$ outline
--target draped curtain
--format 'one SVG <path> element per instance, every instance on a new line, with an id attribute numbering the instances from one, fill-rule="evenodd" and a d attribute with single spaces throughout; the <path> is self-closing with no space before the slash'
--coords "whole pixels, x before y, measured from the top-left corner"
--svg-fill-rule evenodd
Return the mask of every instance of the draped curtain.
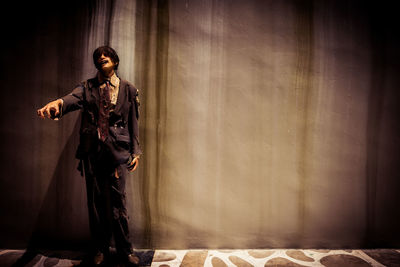
<path id="1" fill-rule="evenodd" d="M 367 4 L 363 1 L 308 1 L 170 0 L 156 1 L 102 0 L 98 1 L 62 1 L 58 4 L 46 3 L 30 4 L 29 11 L 18 16 L 23 26 L 11 25 L 6 30 L 7 41 L 3 45 L 1 77 L 2 85 L 1 111 L 4 115 L 1 119 L 1 243 L 3 247 L 32 245 L 61 246 L 84 243 L 89 239 L 84 179 L 76 169 L 75 149 L 78 143 L 79 113 L 68 115 L 58 122 L 38 120 L 34 111 L 49 101 L 66 94 L 80 81 L 96 75 L 90 54 L 96 47 L 107 44 L 116 49 L 121 60 L 118 74 L 140 89 L 140 140 L 144 152 L 137 170 L 128 180 L 127 195 L 132 241 L 137 248 L 177 248 L 358 247 L 382 247 L 399 246 L 400 239 L 398 206 L 400 202 L 398 191 L 399 124 L 398 29 L 394 23 L 396 16 L 389 2 Z M 18 7 L 13 3 L 8 8 L 17 14 Z M 6 17 L 3 22 L 18 20 Z"/>

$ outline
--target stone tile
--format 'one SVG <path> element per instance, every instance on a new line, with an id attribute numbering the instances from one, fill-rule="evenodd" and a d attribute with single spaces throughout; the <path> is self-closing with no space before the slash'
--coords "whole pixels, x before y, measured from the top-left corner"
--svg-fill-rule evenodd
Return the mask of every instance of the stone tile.
<path id="1" fill-rule="evenodd" d="M 43 264 L 44 267 L 51 267 L 57 265 L 59 263 L 59 259 L 57 258 L 46 258 Z"/>
<path id="2" fill-rule="evenodd" d="M 238 267 L 252 267 L 254 266 L 245 260 L 239 257 L 235 256 L 229 256 L 229 260 L 233 263 Z"/>
<path id="3" fill-rule="evenodd" d="M 203 266 L 208 254 L 208 251 L 206 250 L 202 251 L 188 251 L 185 255 L 182 261 L 181 266 L 183 267 L 202 266 Z"/>
<path id="4" fill-rule="evenodd" d="M 211 263 L 212 261 L 212 266 L 215 267 L 228 267 L 226 263 L 225 265 L 225 262 L 219 258 L 217 257 L 213 257 Z"/>
<path id="5" fill-rule="evenodd" d="M 372 266 L 367 262 L 358 257 L 357 257 L 350 255 L 338 254 L 336 255 L 329 255 L 324 257 L 320 259 L 321 264 L 327 267 L 335 267 L 339 266 L 354 267 L 365 267 Z"/>
<path id="6" fill-rule="evenodd" d="M 224 249 L 226 250 L 218 250 L 218 252 L 223 253 L 232 253 L 236 251 L 234 250 L 228 250 Z"/>
<path id="7" fill-rule="evenodd" d="M 400 266 L 400 254 L 398 251 L 390 249 L 376 249 L 372 250 L 361 250 L 367 255 L 375 260 L 380 263 L 387 266 Z"/>
<path id="8" fill-rule="evenodd" d="M 171 252 L 160 251 L 156 251 L 153 258 L 153 262 L 162 262 L 174 260 L 176 259 L 176 254 L 175 254 Z"/>
<path id="9" fill-rule="evenodd" d="M 34 266 L 42 257 L 42 255 L 39 255 L 34 253 L 30 255 L 24 253 L 24 251 L 20 250 L 16 251 L 10 250 L 6 250 L 8 251 L 2 251 L 2 253 L 0 256 L 0 266 L 11 266 L 18 261 L 21 265 L 22 266 L 29 266 L 27 267 Z"/>
<path id="10" fill-rule="evenodd" d="M 268 262 L 266 262 L 264 266 L 277 266 L 294 267 L 302 267 L 305 265 L 301 265 L 291 261 L 282 257 L 271 258 Z"/>
<path id="11" fill-rule="evenodd" d="M 139 257 L 140 261 L 140 265 L 143 266 L 150 266 L 152 262 L 155 251 L 153 250 L 147 250 L 143 249 L 137 250 L 138 249 L 134 250 L 134 253 Z"/>
<path id="12" fill-rule="evenodd" d="M 248 254 L 251 256 L 258 259 L 266 258 L 270 256 L 276 252 L 272 250 L 250 250 L 249 249 Z"/>
<path id="13" fill-rule="evenodd" d="M 307 256 L 302 251 L 298 250 L 289 250 L 285 253 L 290 257 L 299 260 L 309 262 L 313 262 L 314 260 L 314 259 Z"/>

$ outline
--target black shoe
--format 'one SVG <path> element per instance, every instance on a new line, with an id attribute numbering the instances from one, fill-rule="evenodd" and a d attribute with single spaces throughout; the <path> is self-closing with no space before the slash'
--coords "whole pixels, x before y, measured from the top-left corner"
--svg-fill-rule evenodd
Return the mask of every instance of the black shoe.
<path id="1" fill-rule="evenodd" d="M 127 255 L 126 259 L 128 264 L 130 265 L 128 266 L 139 266 L 140 260 L 138 256 L 133 253 L 132 253 L 128 255 Z"/>
<path id="2" fill-rule="evenodd" d="M 99 266 L 103 264 L 105 262 L 104 255 L 103 253 L 99 251 L 93 258 L 93 262 L 94 266 Z"/>

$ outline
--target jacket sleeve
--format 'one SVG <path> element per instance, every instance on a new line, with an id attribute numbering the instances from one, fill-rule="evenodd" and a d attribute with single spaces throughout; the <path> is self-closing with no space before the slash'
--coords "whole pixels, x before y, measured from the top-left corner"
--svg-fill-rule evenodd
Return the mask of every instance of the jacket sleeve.
<path id="1" fill-rule="evenodd" d="M 82 109 L 84 100 L 84 85 L 85 84 L 81 83 L 69 94 L 60 98 L 63 100 L 61 116 L 63 116 L 70 112 L 80 109 Z"/>
<path id="2" fill-rule="evenodd" d="M 140 147 L 139 138 L 139 127 L 138 123 L 139 117 L 139 104 L 140 106 L 139 98 L 139 94 L 138 89 L 132 86 L 130 86 L 129 93 L 129 101 L 131 102 L 128 121 L 128 125 L 129 129 L 131 145 L 130 151 L 133 156 L 136 157 L 141 155 L 142 151 Z"/>

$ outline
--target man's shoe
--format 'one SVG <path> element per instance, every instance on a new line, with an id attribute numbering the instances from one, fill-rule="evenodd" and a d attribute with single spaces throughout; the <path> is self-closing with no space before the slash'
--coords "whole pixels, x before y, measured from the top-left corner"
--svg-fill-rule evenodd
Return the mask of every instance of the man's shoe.
<path id="1" fill-rule="evenodd" d="M 139 257 L 132 253 L 133 254 L 130 254 L 127 256 L 127 260 L 129 264 L 136 266 L 138 266 L 140 262 L 140 261 Z"/>
<path id="2" fill-rule="evenodd" d="M 94 265 L 97 266 L 102 265 L 100 264 L 104 263 L 104 254 L 101 252 L 96 252 L 98 253 L 94 256 L 93 261 Z"/>

